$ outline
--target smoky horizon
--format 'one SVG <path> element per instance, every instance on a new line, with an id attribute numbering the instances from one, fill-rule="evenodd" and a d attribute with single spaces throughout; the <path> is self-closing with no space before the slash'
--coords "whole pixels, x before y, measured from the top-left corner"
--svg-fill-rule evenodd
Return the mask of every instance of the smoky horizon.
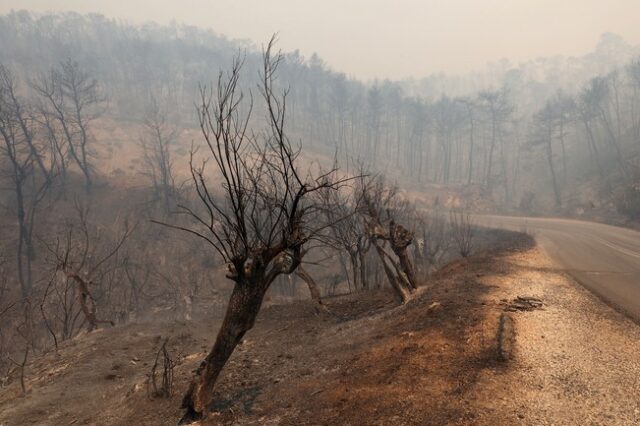
<path id="1" fill-rule="evenodd" d="M 0 6 L 0 13 L 23 9 L 41 13 L 72 11 L 80 13 L 100 13 L 109 18 L 125 20 L 137 25 L 154 22 L 165 25 L 175 22 L 212 30 L 233 39 L 248 40 L 256 46 L 262 46 L 274 32 L 279 34 L 281 48 L 288 51 L 299 50 L 306 58 L 316 53 L 334 70 L 362 80 L 385 79 L 397 80 L 421 78 L 440 73 L 457 75 L 483 71 L 506 61 L 512 67 L 544 57 L 566 56 L 579 57 L 588 53 L 596 46 L 603 33 L 616 33 L 633 46 L 640 44 L 640 30 L 635 18 L 640 15 L 640 3 L 629 0 L 602 2 L 597 0 L 556 2 L 548 0 L 515 2 L 506 0 L 404 1 L 375 0 L 364 3 L 356 0 L 315 2 L 242 0 L 229 3 L 214 0 L 158 1 L 150 8 L 141 0 L 123 1 L 35 0 L 4 0 Z"/>

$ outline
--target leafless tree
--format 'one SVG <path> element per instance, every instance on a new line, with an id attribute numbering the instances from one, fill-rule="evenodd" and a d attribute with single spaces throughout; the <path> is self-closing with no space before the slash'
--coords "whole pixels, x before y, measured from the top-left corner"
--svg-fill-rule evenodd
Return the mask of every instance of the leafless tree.
<path id="1" fill-rule="evenodd" d="M 126 278 L 128 284 L 128 288 L 125 292 L 124 303 L 122 315 L 125 315 L 135 319 L 139 318 L 141 314 L 148 297 L 145 290 L 149 287 L 151 280 L 157 278 L 154 269 L 154 265 L 147 262 L 134 260 L 128 256 L 124 262 L 123 267 Z M 149 254 L 142 251 L 141 256 Z"/>
<path id="2" fill-rule="evenodd" d="M 466 121 L 466 108 L 463 109 L 463 105 L 443 95 L 433 107 L 435 127 L 441 155 L 441 160 L 442 166 L 440 171 L 442 183 L 449 183 L 452 176 L 452 167 L 454 159 L 455 137 Z"/>
<path id="3" fill-rule="evenodd" d="M 151 397 L 166 398 L 172 397 L 173 389 L 174 370 L 176 363 L 175 361 L 171 356 L 167 349 L 168 338 L 163 341 L 163 342 L 156 355 L 155 360 L 149 375 L 149 393 Z M 162 364 L 162 376 L 160 385 L 157 382 L 157 372 L 161 362 Z"/>
<path id="4" fill-rule="evenodd" d="M 558 175 L 555 164 L 554 143 L 556 139 L 560 144 L 560 152 L 562 157 L 563 175 L 566 182 L 567 169 L 567 165 L 565 139 L 567 135 L 567 128 L 569 123 L 573 120 L 573 116 L 576 109 L 574 100 L 570 97 L 560 92 L 547 101 L 544 107 L 533 116 L 532 127 L 532 131 L 528 145 L 532 147 L 541 146 L 545 148 L 545 156 L 550 172 L 556 208 L 561 206 L 561 193 Z"/>
<path id="5" fill-rule="evenodd" d="M 585 85 L 578 97 L 578 114 L 586 132 L 587 136 L 588 148 L 592 162 L 596 165 L 600 176 L 603 180 L 605 174 L 601 159 L 596 136 L 596 130 L 597 120 L 599 113 L 594 105 L 597 101 L 598 95 L 597 85 Z"/>
<path id="6" fill-rule="evenodd" d="M 69 153 L 61 127 L 42 99 L 38 98 L 36 105 L 36 111 L 35 118 L 41 128 L 41 132 L 48 142 L 48 154 L 52 171 L 58 175 L 59 179 L 58 184 L 64 193 L 68 177 L 67 168 L 68 170 Z"/>
<path id="7" fill-rule="evenodd" d="M 470 255 L 473 247 L 474 229 L 470 213 L 461 209 L 453 209 L 450 211 L 449 222 L 451 229 L 452 237 L 460 255 L 465 258 Z"/>
<path id="8" fill-rule="evenodd" d="M 397 207 L 395 198 L 396 194 L 395 188 L 390 188 L 386 186 L 383 179 L 378 176 L 367 182 L 364 178 L 360 178 L 363 204 L 363 211 L 366 216 L 365 228 L 372 245 L 378 254 L 388 280 L 394 291 L 399 302 L 404 303 L 408 300 L 410 293 L 417 289 L 417 285 L 412 263 L 407 251 L 408 246 L 413 242 L 413 233 L 396 222 L 393 216 L 393 209 Z M 396 258 L 388 253 L 385 249 L 387 242 Z"/>
<path id="9" fill-rule="evenodd" d="M 33 240 L 33 234 L 38 206 L 43 199 L 50 185 L 51 170 L 46 168 L 41 151 L 35 147 L 34 136 L 36 131 L 34 121 L 25 117 L 24 112 L 27 108 L 23 106 L 25 102 L 16 95 L 16 82 L 12 74 L 5 68 L 0 65 L 0 134 L 2 141 L 0 148 L 0 160 L 3 164 L 3 174 L 8 182 L 13 194 L 13 211 L 17 220 L 18 230 L 18 243 L 16 251 L 18 278 L 21 288 L 23 300 L 27 300 L 31 295 L 33 281 L 32 272 L 32 265 L 35 255 Z M 41 165 L 44 169 L 43 176 L 38 176 L 36 170 Z"/>
<path id="10" fill-rule="evenodd" d="M 513 112 L 513 107 L 508 100 L 506 90 L 499 91 L 483 91 L 478 95 L 478 99 L 481 106 L 490 125 L 490 136 L 488 156 L 485 166 L 485 183 L 490 186 L 493 176 L 494 152 L 501 136 L 502 128 L 509 117 Z"/>
<path id="11" fill-rule="evenodd" d="M 23 341 L 24 347 L 21 354 L 21 359 L 15 360 L 10 355 L 8 358 L 11 363 L 20 370 L 20 382 L 22 394 L 26 396 L 27 391 L 25 379 L 26 377 L 26 368 L 29 356 L 33 348 L 33 320 L 31 317 L 32 313 L 30 300 L 27 300 L 23 307 L 23 319 L 21 323 L 16 326 L 16 333 L 20 338 Z"/>
<path id="12" fill-rule="evenodd" d="M 589 109 L 594 118 L 598 119 L 606 133 L 609 146 L 613 147 L 617 161 L 618 161 L 622 174 L 626 176 L 627 172 L 627 165 L 622 152 L 619 139 L 620 139 L 619 130 L 618 132 L 611 116 L 610 106 L 612 94 L 612 90 L 617 97 L 617 93 L 612 88 L 612 82 L 615 82 L 614 77 L 610 75 L 608 78 L 602 77 L 596 77 L 590 80 L 582 92 L 582 100 L 586 103 L 585 107 Z"/>
<path id="13" fill-rule="evenodd" d="M 457 100 L 464 105 L 466 112 L 466 118 L 468 122 L 469 141 L 468 164 L 467 185 L 472 184 L 473 174 L 475 141 L 477 122 L 476 124 L 477 118 L 476 119 L 477 111 L 477 104 L 473 99 L 465 98 L 461 98 Z"/>
<path id="14" fill-rule="evenodd" d="M 42 99 L 41 114 L 47 126 L 51 138 L 56 148 L 56 154 L 64 163 L 64 156 L 69 155 L 72 161 L 81 171 L 85 180 L 85 188 L 88 193 L 93 185 L 92 143 L 91 124 L 100 115 L 99 106 L 105 100 L 101 95 L 97 81 L 75 61 L 68 59 L 50 71 L 50 73 L 42 76 L 32 86 Z"/>
<path id="15" fill-rule="evenodd" d="M 369 288 L 366 271 L 366 256 L 371 244 L 365 229 L 363 218 L 360 213 L 363 208 L 361 195 L 363 191 L 354 186 L 348 191 L 326 191 L 322 194 L 325 198 L 324 203 L 334 207 L 325 211 L 328 222 L 335 223 L 331 228 L 331 235 L 332 245 L 341 252 L 346 253 L 349 259 L 351 268 L 351 277 L 346 278 L 352 282 L 355 289 L 364 289 Z M 360 167 L 360 176 L 364 177 L 368 172 Z M 334 180 L 339 178 L 335 175 Z"/>
<path id="16" fill-rule="evenodd" d="M 545 155 L 550 171 L 556 209 L 561 206 L 561 197 L 558 180 L 554 163 L 553 144 L 555 137 L 556 128 L 555 124 L 557 111 L 557 107 L 552 101 L 548 101 L 544 108 L 539 111 L 534 117 L 534 122 L 533 133 L 531 141 L 531 146 L 542 145 L 545 147 Z"/>
<path id="17" fill-rule="evenodd" d="M 171 147 L 175 140 L 177 131 L 168 121 L 166 112 L 162 111 L 156 100 L 152 98 L 148 106 L 144 122 L 144 128 L 139 143 L 142 150 L 144 167 L 143 173 L 151 180 L 156 197 L 160 200 L 166 212 L 170 212 L 175 203 L 176 184 L 173 169 L 173 163 Z"/>
<path id="18" fill-rule="evenodd" d="M 276 39 L 272 39 L 264 51 L 260 90 L 266 111 L 267 129 L 260 133 L 249 131 L 253 99 L 245 106 L 245 98 L 238 85 L 243 61 L 239 58 L 235 60 L 229 73 L 220 73 L 215 91 L 202 88 L 198 111 L 201 130 L 209 158 L 214 161 L 222 195 L 216 194 L 206 168 L 207 160 L 197 165 L 196 153 L 192 151 L 190 164 L 193 184 L 202 208 L 181 206 L 184 212 L 195 221 L 195 226 L 170 225 L 204 239 L 227 263 L 227 278 L 235 282 L 226 314 L 212 349 L 200 366 L 183 400 L 184 422 L 205 416 L 212 401 L 214 386 L 221 371 L 240 340 L 253 326 L 267 289 L 279 275 L 292 273 L 298 268 L 307 249 L 315 241 L 322 241 L 330 224 L 323 220 L 322 210 L 326 208 L 317 194 L 323 191 L 338 190 L 345 181 L 331 181 L 332 171 L 315 176 L 301 173 L 298 167 L 299 150 L 293 148 L 285 132 L 287 91 L 280 97 L 275 91 L 276 71 L 283 57 L 272 50 Z"/>
<path id="19" fill-rule="evenodd" d="M 42 298 L 41 310 L 43 319 L 55 342 L 73 337 L 82 326 L 86 325 L 87 331 L 93 331 L 101 324 L 115 325 L 113 321 L 98 318 L 98 306 L 94 295 L 96 285 L 115 269 L 123 268 L 122 262 L 118 260 L 118 254 L 132 233 L 134 228 L 125 223 L 122 233 L 114 240 L 105 235 L 106 230 L 92 226 L 89 219 L 89 209 L 76 200 L 74 207 L 77 215 L 77 219 L 68 221 L 53 243 L 42 241 L 52 256 L 52 271 L 51 278 Z M 117 234 L 118 230 L 108 229 Z M 48 304 L 49 308 L 44 307 Z"/>
<path id="20" fill-rule="evenodd" d="M 8 374 L 3 373 L 10 362 L 8 358 L 10 350 L 11 352 L 15 345 L 10 341 L 9 333 L 12 326 L 10 318 L 20 301 L 12 297 L 8 285 L 9 272 L 7 266 L 8 260 L 0 253 L 0 368 L 3 372 L 0 372 L 0 386 L 4 386 L 5 378 Z"/>
<path id="21" fill-rule="evenodd" d="M 29 157 L 33 162 L 34 167 L 40 173 L 42 178 L 48 182 L 52 180 L 52 167 L 47 164 L 47 157 L 46 146 L 41 145 L 37 140 L 37 129 L 34 123 L 36 121 L 35 112 L 31 105 L 21 99 L 17 92 L 17 83 L 13 75 L 7 68 L 0 64 L 0 84 L 2 88 L 3 96 L 3 108 L 6 114 L 9 114 L 13 123 L 15 132 L 14 137 L 20 139 L 24 145 Z"/>

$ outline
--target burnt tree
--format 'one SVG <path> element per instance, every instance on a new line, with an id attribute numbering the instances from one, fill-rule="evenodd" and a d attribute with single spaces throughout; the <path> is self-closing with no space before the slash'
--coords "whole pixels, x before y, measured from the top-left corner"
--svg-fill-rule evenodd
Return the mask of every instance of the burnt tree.
<path id="1" fill-rule="evenodd" d="M 366 271 L 366 255 L 371 246 L 362 218 L 359 212 L 362 208 L 362 192 L 356 187 L 346 191 L 323 192 L 324 203 L 333 207 L 325 210 L 326 220 L 336 224 L 331 229 L 331 244 L 335 249 L 348 255 L 351 268 L 351 277 L 347 276 L 347 279 L 352 281 L 355 289 L 365 289 L 369 288 Z M 361 169 L 363 176 L 365 172 Z"/>
<path id="2" fill-rule="evenodd" d="M 91 147 L 93 140 L 91 133 L 92 122 L 99 117 L 100 113 L 98 106 L 104 102 L 98 83 L 91 75 L 82 69 L 76 61 L 66 60 L 59 67 L 55 67 L 47 74 L 40 77 L 33 87 L 41 99 L 40 110 L 47 126 L 59 157 L 59 161 L 67 161 L 64 157 L 69 156 L 71 161 L 77 165 L 84 177 L 86 191 L 90 193 L 94 182 L 94 170 Z M 55 126 L 59 127 L 56 135 Z"/>
<path id="3" fill-rule="evenodd" d="M 156 198 L 160 201 L 166 213 L 170 213 L 176 194 L 176 188 L 171 147 L 175 142 L 178 130 L 169 122 L 166 112 L 161 109 L 156 100 L 152 99 L 149 104 L 144 121 L 144 128 L 139 141 L 139 145 L 142 151 L 143 174 L 151 181 Z"/>
<path id="4" fill-rule="evenodd" d="M 376 178 L 367 183 L 361 178 L 361 186 L 363 205 L 363 212 L 365 216 L 365 228 L 372 245 L 378 254 L 388 280 L 394 291 L 399 302 L 404 303 L 409 299 L 409 295 L 417 289 L 417 285 L 413 266 L 407 251 L 408 246 L 413 242 L 413 233 L 397 223 L 393 217 L 395 208 L 400 207 L 396 199 L 396 191 L 392 188 L 387 188 L 381 178 Z M 388 253 L 385 248 L 388 242 L 395 257 Z"/>
<path id="5" fill-rule="evenodd" d="M 47 328 L 54 341 L 71 339 L 85 324 L 88 332 L 94 331 L 101 324 L 115 325 L 113 321 L 98 318 L 98 298 L 94 295 L 107 274 L 123 267 L 119 254 L 135 228 L 125 223 L 124 228 L 117 237 L 111 239 L 103 227 L 90 224 L 90 211 L 77 200 L 73 203 L 76 216 L 75 220 L 68 220 L 63 229 L 58 230 L 54 241 L 40 240 L 49 253 L 52 272 L 51 277 L 41 302 L 41 314 Z M 114 234 L 119 232 L 114 229 Z"/>
<path id="6" fill-rule="evenodd" d="M 194 190 L 197 196 L 197 206 L 178 206 L 194 221 L 193 225 L 164 224 L 182 230 L 204 239 L 227 263 L 227 278 L 234 282 L 225 317 L 212 348 L 198 369 L 183 399 L 182 406 L 185 410 L 182 423 L 205 417 L 213 399 L 214 385 L 225 364 L 247 331 L 253 327 L 267 290 L 279 275 L 292 273 L 299 267 L 306 250 L 305 246 L 312 241 L 322 241 L 324 232 L 332 225 L 324 220 L 323 209 L 330 208 L 321 202 L 320 192 L 337 190 L 345 181 L 332 180 L 333 171 L 312 176 L 310 171 L 303 175 L 298 168 L 299 149 L 294 149 L 285 132 L 287 91 L 276 95 L 275 83 L 276 71 L 282 60 L 281 54 L 273 52 L 274 38 L 264 51 L 259 90 L 266 116 L 266 130 L 252 133 L 249 128 L 254 99 L 245 98 L 238 85 L 243 63 L 241 57 L 235 60 L 229 73 L 219 73 L 216 89 L 201 89 L 198 113 L 207 158 L 197 164 L 197 153 L 192 150 L 190 164 Z M 207 161 L 212 159 L 217 173 L 213 176 L 207 173 Z"/>
<path id="7" fill-rule="evenodd" d="M 44 159 L 45 155 L 41 146 L 37 146 L 34 136 L 37 130 L 35 120 L 26 112 L 30 109 L 25 101 L 17 95 L 17 81 L 8 69 L 0 64 L 0 161 L 2 185 L 12 192 L 10 208 L 16 220 L 18 235 L 16 253 L 18 280 L 21 288 L 22 296 L 25 301 L 31 297 L 33 284 L 32 265 L 35 258 L 35 248 L 33 239 L 36 222 L 36 213 L 50 186 L 53 169 Z"/>

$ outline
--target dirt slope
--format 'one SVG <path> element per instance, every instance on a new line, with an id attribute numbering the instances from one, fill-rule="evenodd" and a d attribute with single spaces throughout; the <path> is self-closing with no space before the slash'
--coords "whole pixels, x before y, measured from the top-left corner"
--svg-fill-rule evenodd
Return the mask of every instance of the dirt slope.
<path id="1" fill-rule="evenodd" d="M 317 315 L 312 304 L 304 302 L 268 307 L 224 371 L 217 392 L 217 412 L 205 424 L 363 425 L 528 424 L 632 424 L 637 418 L 637 357 L 640 333 L 629 323 L 549 267 L 548 261 L 526 238 L 510 242 L 517 247 L 453 263 L 437 274 L 407 306 L 395 307 L 389 294 L 382 292 L 329 299 L 330 315 Z M 179 402 L 188 380 L 215 334 L 220 320 L 210 319 L 202 322 L 170 323 L 158 321 L 103 330 L 65 343 L 58 352 L 37 357 L 28 368 L 28 395 L 21 397 L 17 381 L 0 391 L 0 425 L 39 424 L 153 425 L 174 424 L 179 415 Z M 517 333 L 514 359 L 506 363 L 498 361 L 496 335 L 505 300 L 525 293 L 543 298 L 544 310 L 513 313 Z M 162 338 L 169 337 L 169 349 L 180 362 L 175 371 L 175 395 L 168 400 L 148 398 L 145 381 Z"/>

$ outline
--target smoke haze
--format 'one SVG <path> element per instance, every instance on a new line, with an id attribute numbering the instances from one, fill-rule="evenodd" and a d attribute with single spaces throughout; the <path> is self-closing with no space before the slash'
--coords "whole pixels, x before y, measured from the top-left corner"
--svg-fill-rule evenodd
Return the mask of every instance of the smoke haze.
<path id="1" fill-rule="evenodd" d="M 336 70 L 364 79 L 422 77 L 436 72 L 461 73 L 481 68 L 487 63 L 507 58 L 515 63 L 542 56 L 565 55 L 582 55 L 592 48 L 603 32 L 614 31 L 632 44 L 640 44 L 640 27 L 636 24 L 640 11 L 640 3 L 634 0 L 619 0 L 606 2 L 599 0 L 567 0 L 560 2 L 552 0 L 457 0 L 449 1 L 427 0 L 372 0 L 368 1 L 346 0 L 309 1 L 287 0 L 272 1 L 244 0 L 225 2 L 214 0 L 155 1 L 131 0 L 61 0 L 54 3 L 48 0 L 3 0 L 0 5 L 0 13 L 21 9 L 43 12 L 54 11 L 96 12 L 135 23 L 154 21 L 167 24 L 172 21 L 210 28 L 229 37 L 261 43 L 275 32 L 279 32 L 282 48 L 286 50 L 298 49 L 307 57 L 315 51 Z"/>

